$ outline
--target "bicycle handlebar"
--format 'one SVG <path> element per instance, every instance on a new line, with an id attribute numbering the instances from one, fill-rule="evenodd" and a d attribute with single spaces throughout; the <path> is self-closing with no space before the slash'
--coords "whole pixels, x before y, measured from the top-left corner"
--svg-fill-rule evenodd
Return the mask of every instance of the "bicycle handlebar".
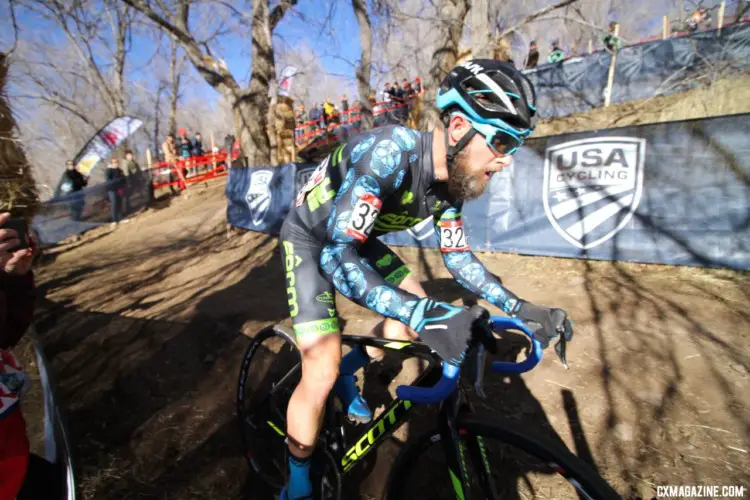
<path id="1" fill-rule="evenodd" d="M 443 372 L 439 381 L 433 387 L 418 387 L 405 385 L 397 387 L 396 394 L 398 398 L 419 404 L 435 404 L 441 402 L 452 394 L 457 387 L 460 370 L 458 366 L 443 362 L 442 367 Z M 492 372 L 512 373 L 516 374 L 530 371 L 542 360 L 542 346 L 534 337 L 534 333 L 520 319 L 501 316 L 491 316 L 490 321 L 492 331 L 513 329 L 521 331 L 529 337 L 532 347 L 529 356 L 522 362 L 512 362 L 492 361 Z"/>

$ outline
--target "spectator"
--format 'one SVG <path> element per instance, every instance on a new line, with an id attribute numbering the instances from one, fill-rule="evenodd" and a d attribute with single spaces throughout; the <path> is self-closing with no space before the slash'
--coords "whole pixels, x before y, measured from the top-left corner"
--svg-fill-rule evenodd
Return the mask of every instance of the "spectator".
<path id="1" fill-rule="evenodd" d="M 204 154 L 204 150 L 202 142 L 202 138 L 200 132 L 196 132 L 192 144 L 192 157 L 202 157 Z M 194 171 L 200 172 L 205 171 L 206 165 L 202 159 L 197 159 L 192 160 L 192 162 Z"/>
<path id="2" fill-rule="evenodd" d="M 415 78 L 414 89 L 416 93 L 421 93 L 423 90 L 422 84 L 420 78 L 418 76 Z"/>
<path id="3" fill-rule="evenodd" d="M 386 82 L 384 86 L 384 91 L 383 89 L 382 93 L 383 99 L 382 97 L 383 102 L 390 102 L 391 100 L 391 86 L 389 82 Z"/>
<path id="4" fill-rule="evenodd" d="M 530 43 L 526 63 L 526 69 L 532 69 L 537 67 L 539 59 L 539 53 L 537 47 L 536 41 L 532 40 Z"/>
<path id="5" fill-rule="evenodd" d="M 348 112 L 349 108 L 349 104 L 347 95 L 345 94 L 341 96 L 341 108 L 342 112 Z"/>
<path id="6" fill-rule="evenodd" d="M 18 344 L 32 322 L 35 305 L 35 289 L 32 262 L 37 249 L 36 239 L 27 236 L 26 242 L 29 248 L 14 250 L 19 244 L 19 236 L 14 229 L 1 229 L 12 215 L 6 212 L 0 214 L 0 383 L 3 387 L 0 409 L 0 499 L 43 499 L 62 498 L 61 472 L 57 466 L 30 452 L 30 446 L 21 407 L 21 400 L 29 388 L 30 380 L 22 365 L 11 350 Z"/>
<path id="7" fill-rule="evenodd" d="M 107 186 L 112 222 L 112 226 L 118 225 L 121 222 L 122 209 L 122 199 L 125 192 L 125 177 L 123 171 L 120 169 L 119 160 L 114 157 L 111 160 L 106 172 Z M 130 222 L 127 218 L 122 221 L 124 223 Z"/>
<path id="8" fill-rule="evenodd" d="M 83 193 L 79 193 L 88 184 L 88 179 L 81 174 L 77 169 L 72 160 L 68 160 L 66 164 L 66 170 L 64 174 L 67 182 L 70 186 L 69 194 L 78 193 L 71 200 L 70 205 L 70 212 L 72 220 L 77 221 L 81 221 L 82 212 L 85 205 L 85 199 Z"/>
<path id="9" fill-rule="evenodd" d="M 346 94 L 341 96 L 341 114 L 342 114 L 340 122 L 343 123 L 348 122 L 350 118 L 349 113 L 349 103 L 348 98 Z"/>
<path id="10" fill-rule="evenodd" d="M 142 183 L 138 177 L 142 169 L 134 159 L 133 151 L 127 150 L 125 153 L 125 158 L 123 162 L 122 169 L 126 177 L 126 185 L 124 203 L 126 213 L 130 211 L 130 199 L 137 186 Z M 151 193 L 149 200 L 153 199 L 153 195 Z"/>
<path id="11" fill-rule="evenodd" d="M 701 29 L 710 29 L 712 20 L 710 15 L 705 7 L 701 7 L 695 12 L 694 12 L 688 21 L 688 30 L 691 32 Z"/>
<path id="12" fill-rule="evenodd" d="M 137 162 L 134 160 L 134 156 L 132 151 L 128 150 L 125 153 L 125 158 L 122 168 L 124 175 L 128 177 L 136 175 L 141 171 L 141 169 Z"/>
<path id="13" fill-rule="evenodd" d="M 309 116 L 310 119 L 313 123 L 313 131 L 321 127 L 319 121 L 321 117 L 321 111 L 317 103 L 313 103 Z"/>
<path id="14" fill-rule="evenodd" d="M 404 102 L 404 92 L 401 88 L 398 82 L 394 82 L 391 92 L 392 97 L 396 102 L 400 104 Z"/>
<path id="15" fill-rule="evenodd" d="M 196 156 L 199 157 L 204 155 L 204 150 L 202 142 L 202 138 L 200 132 L 196 132 L 192 145 L 192 156 Z"/>
<path id="16" fill-rule="evenodd" d="M 192 150 L 192 146 L 191 142 L 187 136 L 186 132 L 183 128 L 179 141 L 178 147 L 179 155 L 184 161 L 183 166 L 183 176 L 188 177 L 194 175 L 194 170 L 191 166 L 191 162 L 189 160 L 191 156 Z"/>
<path id="17" fill-rule="evenodd" d="M 326 99 L 323 105 L 323 112 L 326 125 L 331 124 L 334 120 L 334 114 L 336 109 L 332 102 L 330 97 Z"/>
<path id="18" fill-rule="evenodd" d="M 175 181 L 175 174 L 177 166 L 176 163 L 177 159 L 176 140 L 174 134 L 169 134 L 162 146 L 162 151 L 164 158 L 164 162 L 168 164 L 166 175 L 168 176 L 170 184 L 170 191 L 175 194 L 174 186 L 171 183 Z M 160 175 L 164 176 L 164 171 L 162 168 Z"/>
<path id="19" fill-rule="evenodd" d="M 621 46 L 621 39 L 615 34 L 617 27 L 617 22 L 613 21 L 609 24 L 609 33 L 601 37 L 605 48 L 609 53 L 613 54 L 620 50 Z"/>
<path id="20" fill-rule="evenodd" d="M 558 40 L 553 40 L 551 44 L 552 51 L 550 53 L 547 58 L 547 63 L 557 63 L 563 61 L 565 58 L 565 54 L 563 50 L 559 46 Z"/>

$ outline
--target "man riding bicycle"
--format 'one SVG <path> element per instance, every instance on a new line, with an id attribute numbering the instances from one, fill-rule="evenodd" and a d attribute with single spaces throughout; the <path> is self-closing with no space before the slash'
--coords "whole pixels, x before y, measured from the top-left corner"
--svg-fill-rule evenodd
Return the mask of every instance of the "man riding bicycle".
<path id="1" fill-rule="evenodd" d="M 310 459 L 319 433 L 326 400 L 333 388 L 353 421 L 368 422 L 373 415 L 358 390 L 354 373 L 382 354 L 376 348 L 355 348 L 342 358 L 339 326 L 333 288 L 358 304 L 386 316 L 371 334 L 393 340 L 412 340 L 418 336 L 446 362 L 461 365 L 473 323 L 478 319 L 471 310 L 430 299 L 406 266 L 377 236 L 411 227 L 432 216 L 444 261 L 454 278 L 467 289 L 502 309 L 505 313 L 540 325 L 536 335 L 545 347 L 562 332 L 569 339 L 573 330 L 563 311 L 534 305 L 509 292 L 472 254 L 466 240 L 461 214 L 462 203 L 482 195 L 493 174 L 512 164 L 512 156 L 534 130 L 536 112 L 534 88 L 528 79 L 511 65 L 495 60 L 471 60 L 456 67 L 444 78 L 435 103 L 441 111 L 441 125 L 431 132 L 422 133 L 399 126 L 389 126 L 361 133 L 339 147 L 321 163 L 299 194 L 281 230 L 281 242 L 289 305 L 297 344 L 302 354 L 302 377 L 288 404 L 287 421 L 290 477 L 280 499 L 311 499 Z"/>

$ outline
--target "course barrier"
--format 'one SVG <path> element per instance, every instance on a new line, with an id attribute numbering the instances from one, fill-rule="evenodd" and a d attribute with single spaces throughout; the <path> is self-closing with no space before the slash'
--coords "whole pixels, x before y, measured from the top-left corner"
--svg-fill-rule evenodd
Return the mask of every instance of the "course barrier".
<path id="1" fill-rule="evenodd" d="M 622 48 L 617 54 L 611 90 L 611 103 L 614 104 L 657 96 L 674 94 L 714 80 L 718 76 L 733 72 L 746 72 L 750 67 L 750 22 L 743 22 L 712 30 L 695 32 L 687 35 L 646 42 Z M 537 93 L 537 105 L 541 118 L 547 119 L 586 111 L 603 106 L 605 101 L 612 55 L 604 50 L 590 55 L 570 58 L 558 63 L 541 65 L 534 69 L 524 71 L 534 85 Z"/>
<path id="2" fill-rule="evenodd" d="M 475 250 L 606 260 L 750 269 L 750 148 L 747 141 L 750 115 L 745 114 L 545 137 L 529 140 L 514 158 L 514 165 L 493 177 L 488 190 L 478 199 L 465 204 L 463 210 L 468 240 Z M 278 168 L 264 167 L 232 169 L 226 188 L 228 222 L 239 227 L 277 235 L 296 193 L 317 165 L 289 164 Z M 407 230 L 381 237 L 386 243 L 394 245 L 438 247 L 432 222 L 428 219 Z"/>

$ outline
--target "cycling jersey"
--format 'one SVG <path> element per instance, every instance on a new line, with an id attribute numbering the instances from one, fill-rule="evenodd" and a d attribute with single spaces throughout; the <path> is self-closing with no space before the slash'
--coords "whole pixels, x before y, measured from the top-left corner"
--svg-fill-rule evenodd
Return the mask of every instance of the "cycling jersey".
<path id="1" fill-rule="evenodd" d="M 318 167 L 298 194 L 281 231 L 282 254 L 287 284 L 288 301 L 296 335 L 321 334 L 339 332 L 333 289 L 359 304 L 382 315 L 399 320 L 407 325 L 420 323 L 413 317 L 419 298 L 397 286 L 410 272 L 400 259 L 376 238 L 381 235 L 410 228 L 431 217 L 444 262 L 456 280 L 467 289 L 511 314 L 519 299 L 496 279 L 469 250 L 461 216 L 461 203 L 448 196 L 446 183 L 435 180 L 432 158 L 432 133 L 423 133 L 400 126 L 387 126 L 357 135 L 333 151 Z"/>

